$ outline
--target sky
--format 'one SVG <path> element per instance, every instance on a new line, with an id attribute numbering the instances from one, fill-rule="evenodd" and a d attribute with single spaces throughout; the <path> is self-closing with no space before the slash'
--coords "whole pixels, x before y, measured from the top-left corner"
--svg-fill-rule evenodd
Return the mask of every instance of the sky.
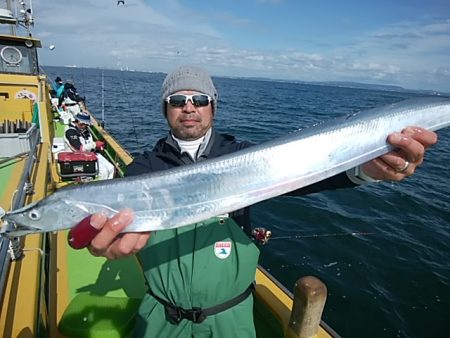
<path id="1" fill-rule="evenodd" d="M 195 64 L 207 69 L 212 75 L 223 76 L 267 77 L 277 79 L 312 81 L 350 81 L 401 86 L 408 89 L 427 89 L 450 92 L 450 0 L 442 0 L 267 0 L 125 0 L 125 5 L 117 4 L 117 0 L 33 0 L 35 21 L 34 35 L 42 39 L 44 46 L 55 45 L 54 51 L 44 48 L 40 53 L 42 65 L 119 68 L 146 71 L 167 72 L 181 64 Z"/>

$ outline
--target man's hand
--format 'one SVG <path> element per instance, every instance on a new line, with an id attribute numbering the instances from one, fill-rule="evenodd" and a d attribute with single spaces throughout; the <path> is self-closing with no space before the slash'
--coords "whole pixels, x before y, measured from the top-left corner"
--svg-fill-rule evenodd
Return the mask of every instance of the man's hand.
<path id="1" fill-rule="evenodd" d="M 97 150 L 102 151 L 104 150 L 105 146 L 105 142 L 103 141 L 97 140 L 96 142 L 95 140 L 96 148 Z"/>
<path id="2" fill-rule="evenodd" d="M 401 133 L 394 133 L 388 136 L 388 142 L 396 148 L 388 153 L 364 164 L 361 167 L 365 174 L 377 180 L 391 180 L 398 181 L 413 174 L 415 170 L 423 161 L 426 149 L 437 142 L 437 134 L 431 131 L 418 127 L 409 127 L 404 129 Z"/>
<path id="3" fill-rule="evenodd" d="M 116 259 L 135 254 L 145 246 L 150 236 L 150 232 L 120 233 L 124 228 L 132 222 L 134 218 L 133 211 L 129 209 L 124 209 L 109 219 L 103 214 L 99 213 L 91 215 L 90 222 L 91 226 L 99 230 L 99 232 L 91 241 L 88 248 L 92 255 L 97 256 L 103 256 L 110 259 Z"/>

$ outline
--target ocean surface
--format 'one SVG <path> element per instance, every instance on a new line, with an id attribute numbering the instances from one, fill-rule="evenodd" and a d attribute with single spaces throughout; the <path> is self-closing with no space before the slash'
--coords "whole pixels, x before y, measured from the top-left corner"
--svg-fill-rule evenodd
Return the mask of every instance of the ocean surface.
<path id="1" fill-rule="evenodd" d="M 375 337 L 450 338 L 450 186 L 448 182 L 450 155 L 450 128 L 439 132 L 439 143 L 427 152 L 424 164 L 417 170 L 415 175 L 399 183 L 386 182 L 350 189 L 324 192 L 303 197 L 279 197 L 253 206 L 253 225 L 270 229 L 274 235 L 267 246 L 261 247 L 261 264 L 291 290 L 300 276 L 313 275 L 319 278 L 328 286 L 328 298 L 322 319 L 343 337 Z M 215 127 L 239 138 L 259 143 L 337 116 L 387 104 L 418 95 L 414 93 L 386 91 L 300 84 L 284 82 L 226 78 L 213 78 L 220 95 Z M 85 96 L 89 108 L 96 117 L 105 121 L 106 127 L 131 153 L 150 149 L 156 140 L 166 135 L 167 127 L 160 109 L 160 88 L 165 74 L 90 69 L 43 67 L 52 80 L 57 76 L 74 81 L 79 92 Z"/>

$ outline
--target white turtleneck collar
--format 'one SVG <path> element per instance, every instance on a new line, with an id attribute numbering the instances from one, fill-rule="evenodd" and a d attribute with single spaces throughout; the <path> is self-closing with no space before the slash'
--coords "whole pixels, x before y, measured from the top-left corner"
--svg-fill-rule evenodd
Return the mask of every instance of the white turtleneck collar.
<path id="1" fill-rule="evenodd" d="M 187 152 L 190 156 L 191 158 L 195 160 L 202 154 L 208 143 L 211 136 L 212 130 L 213 129 L 209 129 L 205 135 L 196 140 L 190 141 L 183 140 L 179 139 L 172 133 L 172 137 L 180 147 L 181 153 Z"/>

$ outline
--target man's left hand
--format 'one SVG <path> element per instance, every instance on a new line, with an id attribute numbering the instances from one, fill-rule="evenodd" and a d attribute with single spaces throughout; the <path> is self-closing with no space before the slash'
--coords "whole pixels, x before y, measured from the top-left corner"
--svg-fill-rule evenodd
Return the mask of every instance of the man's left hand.
<path id="1" fill-rule="evenodd" d="M 423 161 L 426 149 L 437 142 L 437 134 L 431 131 L 418 127 L 407 127 L 400 133 L 393 133 L 389 135 L 387 141 L 396 148 L 388 153 L 364 164 L 361 167 L 365 174 L 377 180 L 391 180 L 398 181 L 413 174 L 415 170 Z"/>

